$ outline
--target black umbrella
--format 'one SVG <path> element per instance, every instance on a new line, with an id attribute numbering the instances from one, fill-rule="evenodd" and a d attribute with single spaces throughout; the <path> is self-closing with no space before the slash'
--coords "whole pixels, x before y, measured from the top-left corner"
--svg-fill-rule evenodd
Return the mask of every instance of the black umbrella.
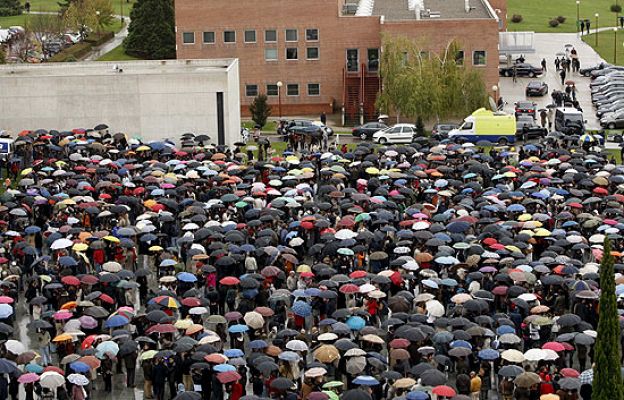
<path id="1" fill-rule="evenodd" d="M 343 393 L 341 397 L 342 400 L 372 400 L 372 398 L 370 394 L 360 389 L 352 389 Z"/>
<path id="2" fill-rule="evenodd" d="M 280 377 L 278 378 L 277 378 L 271 382 L 271 387 L 278 390 L 286 390 L 290 389 L 294 386 L 294 382 L 289 379 L 281 377 Z"/>
<path id="3" fill-rule="evenodd" d="M 185 391 L 180 393 L 172 400 L 200 400 L 202 399 L 202 395 L 198 392 Z"/>
<path id="4" fill-rule="evenodd" d="M 505 377 L 515 377 L 519 375 L 524 372 L 524 368 L 514 365 L 508 365 L 501 367 L 498 372 L 499 375 Z"/>
<path id="5" fill-rule="evenodd" d="M 436 369 L 430 369 L 421 373 L 420 378 L 422 385 L 427 386 L 435 386 L 442 385 L 447 382 L 447 378 L 444 373 Z"/>

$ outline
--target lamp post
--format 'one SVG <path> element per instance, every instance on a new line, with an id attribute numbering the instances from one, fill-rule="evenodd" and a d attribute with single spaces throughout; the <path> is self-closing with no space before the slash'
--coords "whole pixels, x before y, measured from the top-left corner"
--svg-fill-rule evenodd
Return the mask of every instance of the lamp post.
<path id="1" fill-rule="evenodd" d="M 582 32 L 580 32 L 580 4 L 580 0 L 576 0 L 577 21 L 577 32 L 579 32 L 582 34 Z"/>
<path id="2" fill-rule="evenodd" d="M 595 13 L 596 24 L 595 27 L 595 47 L 599 46 L 598 45 L 598 21 L 599 13 Z"/>
<path id="3" fill-rule="evenodd" d="M 279 81 L 275 84 L 277 85 L 278 93 L 278 112 L 280 120 L 281 120 L 282 116 L 281 101 L 281 89 L 283 85 L 284 84 L 280 81 Z"/>
<path id="4" fill-rule="evenodd" d="M 613 28 L 614 36 L 614 64 L 618 63 L 617 62 L 617 34 L 618 28 L 616 27 Z"/>
<path id="5" fill-rule="evenodd" d="M 123 5 L 123 1 L 125 0 L 120 0 L 120 6 L 121 22 L 123 26 L 124 20 Z"/>
<path id="6" fill-rule="evenodd" d="M 493 85 L 491 88 L 493 93 L 494 93 L 494 99 L 496 106 L 497 111 L 498 109 L 498 89 L 499 89 L 497 85 Z"/>

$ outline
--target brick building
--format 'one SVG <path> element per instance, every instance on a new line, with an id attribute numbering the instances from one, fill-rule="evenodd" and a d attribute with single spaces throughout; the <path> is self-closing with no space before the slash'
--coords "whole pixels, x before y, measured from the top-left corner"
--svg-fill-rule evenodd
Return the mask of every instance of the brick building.
<path id="1" fill-rule="evenodd" d="M 378 72 L 382 38 L 384 34 L 413 37 L 424 51 L 440 51 L 452 40 L 458 41 L 464 54 L 464 66 L 482 69 L 486 83 L 490 87 L 498 82 L 498 32 L 504 28 L 507 0 L 382 0 L 325 0 L 269 0 L 259 3 L 253 0 L 239 0 L 232 2 L 225 0 L 198 1 L 194 0 L 175 0 L 177 56 L 184 59 L 211 58 L 236 58 L 240 59 L 241 112 L 248 115 L 248 105 L 258 93 L 266 93 L 274 107 L 274 115 L 298 115 L 339 112 L 344 109 L 346 123 L 357 122 L 363 111 L 365 121 L 376 117 L 374 102 L 381 84 Z"/>

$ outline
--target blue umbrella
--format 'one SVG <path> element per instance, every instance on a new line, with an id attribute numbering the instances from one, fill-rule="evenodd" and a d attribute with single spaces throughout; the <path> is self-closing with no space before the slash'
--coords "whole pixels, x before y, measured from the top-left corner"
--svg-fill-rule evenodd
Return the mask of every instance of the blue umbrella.
<path id="1" fill-rule="evenodd" d="M 129 323 L 129 320 L 125 317 L 121 315 L 113 315 L 104 323 L 104 327 L 109 328 L 114 328 L 126 325 Z"/>
<path id="2" fill-rule="evenodd" d="M 242 324 L 235 324 L 237 325 L 233 325 L 228 328 L 228 332 L 233 333 L 243 333 L 248 331 L 249 329 L 250 328 L 246 325 Z"/>
<path id="3" fill-rule="evenodd" d="M 197 277 L 193 274 L 188 272 L 181 272 L 177 274 L 177 279 L 183 282 L 195 282 L 197 281 Z"/>
<path id="4" fill-rule="evenodd" d="M 66 267 L 77 266 L 78 264 L 76 260 L 73 257 L 69 256 L 63 256 L 59 258 L 58 262 L 60 266 Z"/>
<path id="5" fill-rule="evenodd" d="M 70 367 L 74 372 L 81 373 L 85 373 L 90 371 L 90 366 L 83 362 L 77 361 L 75 362 L 70 363 Z"/>
<path id="6" fill-rule="evenodd" d="M 268 347 L 268 343 L 263 340 L 261 340 L 257 339 L 259 340 L 254 340 L 249 343 L 249 347 L 252 349 L 263 349 Z"/>
<path id="7" fill-rule="evenodd" d="M 232 365 L 226 364 L 218 364 L 213 367 L 213 370 L 217 372 L 220 372 L 236 371 L 236 367 Z"/>
<path id="8" fill-rule="evenodd" d="M 152 241 L 157 239 L 157 236 L 153 234 L 149 233 L 148 233 L 141 236 L 140 241 L 143 242 L 147 242 Z"/>
<path id="9" fill-rule="evenodd" d="M 296 301 L 292 306 L 292 312 L 297 315 L 302 317 L 306 317 L 311 315 L 312 313 L 312 307 L 307 303 L 303 301 Z"/>
<path id="10" fill-rule="evenodd" d="M 451 348 L 463 347 L 468 349 L 472 349 L 472 345 L 468 342 L 464 340 L 456 340 L 450 343 L 450 345 Z"/>
<path id="11" fill-rule="evenodd" d="M 301 357 L 296 353 L 292 351 L 285 351 L 281 353 L 280 353 L 278 357 L 280 360 L 291 361 L 295 362 L 299 361 Z"/>
<path id="12" fill-rule="evenodd" d="M 366 325 L 365 321 L 362 317 L 356 316 L 352 316 L 347 319 L 346 323 L 349 328 L 354 331 L 358 331 L 362 329 Z"/>
<path id="13" fill-rule="evenodd" d="M 242 296 L 247 299 L 251 299 L 257 296 L 259 293 L 258 289 L 254 289 L 247 289 L 242 292 Z"/>
<path id="14" fill-rule="evenodd" d="M 374 386 L 379 384 L 380 382 L 375 378 L 371 376 L 363 375 L 359 376 L 353 380 L 353 383 L 357 385 Z"/>
<path id="15" fill-rule="evenodd" d="M 255 246 L 254 246 L 250 244 L 242 244 L 244 245 L 240 246 L 240 249 L 245 252 L 251 252 L 255 251 Z"/>
<path id="16" fill-rule="evenodd" d="M 43 372 L 45 368 L 40 365 L 35 363 L 28 363 L 25 368 L 27 372 L 35 373 L 39 374 Z"/>
<path id="17" fill-rule="evenodd" d="M 406 400 L 430 400 L 430 396 L 425 392 L 419 391 L 412 391 L 408 393 L 405 395 Z"/>
<path id="18" fill-rule="evenodd" d="M 29 226 L 25 229 L 25 233 L 29 235 L 31 234 L 35 234 L 41 231 L 41 228 L 37 226 Z"/>
<path id="19" fill-rule="evenodd" d="M 519 204 L 512 204 L 507 207 L 507 211 L 510 212 L 526 212 L 526 208 L 523 206 Z"/>
<path id="20" fill-rule="evenodd" d="M 501 335 L 509 333 L 515 333 L 515 328 L 509 325 L 501 325 L 501 326 L 497 328 L 496 333 L 499 335 Z"/>
<path id="21" fill-rule="evenodd" d="M 244 352 L 242 350 L 238 349 L 229 349 L 224 351 L 224 355 L 229 358 L 242 357 L 244 356 Z"/>
<path id="22" fill-rule="evenodd" d="M 464 221 L 456 221 L 448 224 L 446 227 L 447 230 L 452 233 L 462 233 L 469 229 L 470 228 L 470 224 L 468 222 Z"/>
<path id="23" fill-rule="evenodd" d="M 14 312 L 13 308 L 10 305 L 6 304 L 0 304 L 0 318 L 6 318 L 12 315 Z"/>
<path id="24" fill-rule="evenodd" d="M 166 267 L 173 266 L 177 264 L 177 261 L 176 261 L 172 259 L 166 259 L 162 261 L 161 262 L 159 265 L 161 267 Z"/>
<path id="25" fill-rule="evenodd" d="M 497 350 L 491 349 L 484 349 L 478 352 L 478 357 L 484 360 L 489 360 L 487 361 L 498 359 L 500 355 Z"/>

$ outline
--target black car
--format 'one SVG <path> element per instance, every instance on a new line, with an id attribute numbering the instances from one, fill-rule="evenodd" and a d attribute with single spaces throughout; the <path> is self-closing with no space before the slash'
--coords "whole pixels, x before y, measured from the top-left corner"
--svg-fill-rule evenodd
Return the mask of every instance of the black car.
<path id="1" fill-rule="evenodd" d="M 539 81 L 531 81 L 527 86 L 525 90 L 525 93 L 527 97 L 532 96 L 543 96 L 547 94 L 548 94 L 548 86 L 546 83 Z"/>
<path id="2" fill-rule="evenodd" d="M 514 69 L 515 69 L 517 77 L 523 77 L 523 76 L 532 78 L 539 75 L 543 74 L 543 69 L 540 67 L 531 66 L 533 65 L 526 63 L 522 63 L 520 64 L 516 64 L 512 66 L 508 67 L 503 67 L 499 68 L 499 75 L 502 76 L 510 77 L 514 75 Z"/>
<path id="3" fill-rule="evenodd" d="M 517 138 L 525 141 L 530 139 L 539 138 L 543 138 L 548 134 L 548 130 L 544 128 L 539 125 L 530 117 L 523 116 L 516 121 L 517 130 L 516 131 L 516 136 Z"/>
<path id="4" fill-rule="evenodd" d="M 304 134 L 321 134 L 321 129 L 326 129 L 328 136 L 332 136 L 334 132 L 331 128 L 310 120 L 296 119 L 288 122 L 286 129 L 287 133 Z"/>
<path id="5" fill-rule="evenodd" d="M 586 68 L 582 68 L 579 70 L 580 74 L 586 77 L 592 76 L 591 75 L 592 71 L 605 69 L 606 68 L 611 67 L 611 64 L 609 64 L 605 62 L 601 62 L 601 63 Z"/>
<path id="6" fill-rule="evenodd" d="M 448 137 L 448 134 L 451 130 L 459 128 L 459 124 L 447 123 L 438 123 L 433 126 L 432 133 L 432 137 L 438 140 L 440 140 L 444 139 Z"/>
<path id="7" fill-rule="evenodd" d="M 529 101 L 520 101 L 515 104 L 515 115 L 517 119 L 521 116 L 529 116 L 536 120 L 537 116 L 537 104 Z"/>
<path id="8" fill-rule="evenodd" d="M 387 128 L 388 126 L 382 123 L 378 122 L 369 122 L 365 124 L 357 127 L 352 128 L 352 136 L 357 137 L 363 140 L 371 139 L 373 134 L 378 131 Z"/>

